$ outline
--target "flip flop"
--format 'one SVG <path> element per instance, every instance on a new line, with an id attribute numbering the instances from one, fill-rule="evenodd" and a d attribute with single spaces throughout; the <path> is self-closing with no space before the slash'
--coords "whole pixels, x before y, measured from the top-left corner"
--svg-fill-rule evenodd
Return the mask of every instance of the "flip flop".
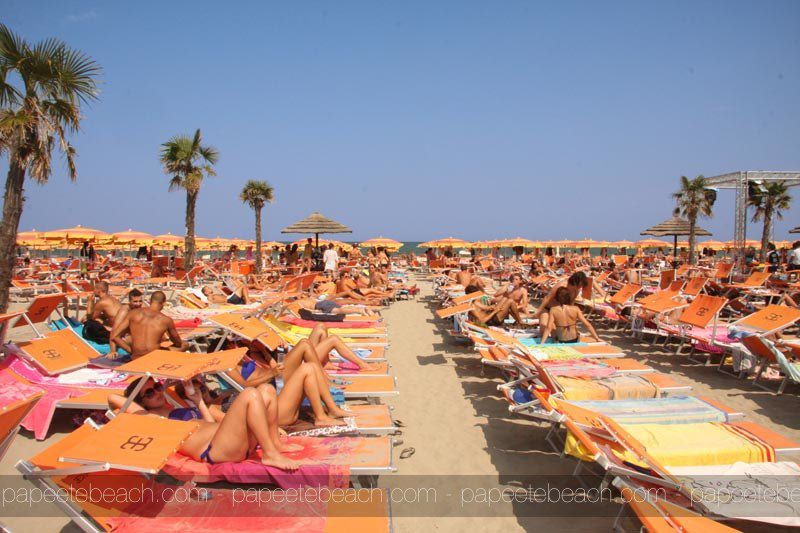
<path id="1" fill-rule="evenodd" d="M 416 448 L 410 447 L 403 449 L 400 455 L 400 459 L 405 459 L 410 457 L 415 454 L 415 449 Z"/>
<path id="2" fill-rule="evenodd" d="M 402 428 L 407 426 L 400 420 L 394 420 L 393 422 L 393 426 Z"/>

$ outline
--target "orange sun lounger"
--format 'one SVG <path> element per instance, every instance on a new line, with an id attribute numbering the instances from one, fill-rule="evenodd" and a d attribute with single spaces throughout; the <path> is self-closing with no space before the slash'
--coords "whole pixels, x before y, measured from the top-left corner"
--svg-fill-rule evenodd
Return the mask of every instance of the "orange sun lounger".
<path id="1" fill-rule="evenodd" d="M 41 398 L 44 393 L 34 393 L 26 397 L 11 402 L 5 405 L 0 406 L 0 460 L 1 462 L 5 454 L 19 430 L 22 421 Z"/>
<path id="2" fill-rule="evenodd" d="M 26 326 L 30 326 L 39 337 L 43 336 L 41 332 L 37 329 L 36 325 L 46 324 L 54 312 L 58 314 L 61 319 L 65 318 L 57 311 L 58 306 L 64 302 L 67 295 L 63 293 L 56 293 L 36 296 L 31 302 L 26 310 L 22 312 L 22 316 L 13 325 L 14 328 Z"/>
<path id="3" fill-rule="evenodd" d="M 800 309 L 783 305 L 769 305 L 764 308 L 731 324 L 731 327 L 748 330 L 760 335 L 768 335 L 782 330 L 792 325 L 800 319 Z"/>
<path id="4" fill-rule="evenodd" d="M 52 376 L 85 367 L 91 359 L 101 356 L 71 329 L 65 329 L 48 333 L 45 337 L 26 342 L 17 343 L 19 354 L 38 367 L 47 374 Z"/>
<path id="5" fill-rule="evenodd" d="M 650 533 L 734 533 L 739 531 L 683 507 L 656 497 L 652 491 L 644 490 L 631 484 L 625 478 L 617 477 L 613 483 L 620 491 L 625 504 L 629 506 L 641 523 L 643 529 Z M 615 530 L 622 531 L 620 515 L 615 522 Z"/>
<path id="6" fill-rule="evenodd" d="M 96 444 L 90 452 L 92 459 L 88 462 L 65 463 L 61 459 L 76 454 L 73 450 L 82 441 L 95 440 L 100 430 L 84 425 L 29 460 L 17 462 L 16 469 L 40 490 L 67 495 L 56 500 L 56 505 L 84 531 L 148 530 L 152 528 L 162 532 L 182 532 L 187 530 L 220 531 L 228 530 L 293 532 L 299 530 L 332 533 L 347 533 L 364 530 L 389 533 L 391 529 L 390 501 L 382 489 L 370 489 L 370 497 L 363 499 L 365 489 L 343 489 L 341 501 L 326 504 L 271 505 L 258 502 L 254 506 L 240 499 L 234 500 L 234 491 L 227 489 L 200 489 L 206 497 L 171 498 L 161 501 L 123 501 L 117 498 L 91 500 L 83 496 L 91 489 L 107 494 L 174 494 L 182 488 L 188 497 L 196 490 L 193 484 L 165 484 L 153 478 L 146 478 L 127 468 L 97 471 L 99 461 L 103 461 L 103 454 L 95 454 L 102 447 Z M 139 435 L 120 443 L 134 454 L 145 453 L 156 441 L 148 441 L 149 437 Z M 136 417 L 142 419 L 159 420 L 154 417 Z"/>

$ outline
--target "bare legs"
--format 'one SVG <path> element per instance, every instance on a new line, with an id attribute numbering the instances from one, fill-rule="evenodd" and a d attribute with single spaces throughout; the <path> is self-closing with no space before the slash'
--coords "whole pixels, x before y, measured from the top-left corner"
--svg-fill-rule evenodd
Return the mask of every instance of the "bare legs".
<path id="1" fill-rule="evenodd" d="M 302 339 L 295 346 L 287 355 L 284 362 L 284 378 L 285 384 L 288 384 L 293 377 L 295 373 L 301 370 L 308 373 L 316 379 L 318 392 L 317 396 L 326 407 L 329 416 L 340 418 L 349 414 L 336 405 L 330 392 L 328 381 L 316 352 L 314 348 L 308 340 Z M 311 370 L 305 370 L 306 365 Z M 310 396 L 308 401 L 313 402 Z"/>
<path id="2" fill-rule="evenodd" d="M 248 388 L 239 394 L 222 420 L 210 443 L 209 453 L 216 462 L 232 461 L 240 461 L 246 457 L 253 439 L 262 447 L 262 464 L 283 469 L 297 469 L 299 464 L 283 456 L 277 448 L 280 444 L 277 438 L 277 423 L 273 423 L 273 429 L 269 424 L 270 415 L 268 411 L 273 410 L 273 419 L 275 414 L 274 402 L 270 402 L 270 408 L 266 405 L 263 397 L 256 389 Z"/>

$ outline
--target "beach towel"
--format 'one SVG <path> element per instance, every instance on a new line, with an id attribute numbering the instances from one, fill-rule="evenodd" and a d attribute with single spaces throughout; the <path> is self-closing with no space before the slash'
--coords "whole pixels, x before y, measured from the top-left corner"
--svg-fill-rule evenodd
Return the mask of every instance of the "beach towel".
<path id="1" fill-rule="evenodd" d="M 577 378 L 594 379 L 609 377 L 618 371 L 614 368 L 605 364 L 582 360 L 548 360 L 541 363 L 551 375 L 556 376 L 573 377 Z"/>
<path id="2" fill-rule="evenodd" d="M 712 513 L 721 516 L 771 523 L 789 527 L 800 527 L 800 503 L 794 495 L 800 494 L 800 466 L 791 462 L 763 463 L 746 463 L 738 462 L 732 465 L 679 467 L 670 468 L 670 473 L 679 479 L 689 493 L 707 509 Z"/>
<path id="3" fill-rule="evenodd" d="M 631 400 L 597 401 L 575 401 L 571 403 L 580 407 L 603 414 L 622 424 L 680 424 L 710 422 L 728 422 L 728 417 L 725 412 L 699 398 L 686 396 L 676 396 L 663 398 Z"/>
<path id="4" fill-rule="evenodd" d="M 750 463 L 773 462 L 775 458 L 774 449 L 752 438 L 735 426 L 718 423 L 699 423 L 695 424 L 665 425 L 655 424 L 623 425 L 624 429 L 655 459 L 664 466 L 690 466 L 725 465 L 740 462 Z M 591 458 L 579 440 L 569 433 L 565 443 L 565 453 L 587 460 Z M 618 445 L 614 445 L 613 452 L 627 463 L 646 468 L 647 465 L 638 460 L 636 456 Z"/>
<path id="5" fill-rule="evenodd" d="M 164 472 L 178 479 L 207 483 L 226 481 L 233 483 L 256 484 L 269 484 L 284 489 L 307 487 L 348 488 L 350 479 L 349 467 L 345 465 L 315 464 L 305 464 L 295 471 L 289 472 L 264 465 L 260 462 L 260 450 L 246 461 L 209 464 L 205 462 L 200 462 L 181 454 L 176 454 L 171 457 L 163 468 Z"/>
<path id="6" fill-rule="evenodd" d="M 595 380 L 587 380 L 568 377 L 559 377 L 558 382 L 563 387 L 565 400 L 610 400 L 655 398 L 658 394 L 657 388 L 648 381 L 639 376 L 621 375 Z"/>

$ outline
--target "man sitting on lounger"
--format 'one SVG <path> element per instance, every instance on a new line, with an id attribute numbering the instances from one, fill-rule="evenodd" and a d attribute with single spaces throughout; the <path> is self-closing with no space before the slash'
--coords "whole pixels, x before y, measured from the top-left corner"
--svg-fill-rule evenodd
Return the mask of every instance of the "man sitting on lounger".
<path id="1" fill-rule="evenodd" d="M 485 283 L 481 278 L 473 274 L 469 265 L 463 262 L 460 266 L 460 271 L 456 273 L 455 278 L 458 284 L 464 287 L 466 293 L 468 294 L 473 292 L 484 291 L 485 289 Z"/>
<path id="2" fill-rule="evenodd" d="M 107 282 L 98 280 L 95 284 L 93 294 L 88 303 L 87 312 L 83 330 L 83 337 L 88 340 L 103 344 L 109 343 L 110 333 L 114 320 L 118 313 L 121 307 L 120 302 L 113 296 L 109 294 L 109 286 Z"/>
<path id="3" fill-rule="evenodd" d="M 118 346 L 129 352 L 134 359 L 161 348 L 161 343 L 166 335 L 173 345 L 167 348 L 176 351 L 184 351 L 188 350 L 188 344 L 182 340 L 175 326 L 173 319 L 161 312 L 167 299 L 163 291 L 157 291 L 152 294 L 149 306 L 131 310 L 123 320 L 119 327 L 121 331 L 130 330 L 130 343 L 126 342 L 124 338 L 117 337 L 116 342 Z"/>
<path id="4" fill-rule="evenodd" d="M 509 284 L 495 294 L 495 298 L 508 298 L 515 302 L 520 314 L 526 315 L 529 301 L 528 292 L 524 284 L 522 276 L 518 273 L 515 273 L 510 276 Z"/>
<path id="5" fill-rule="evenodd" d="M 110 350 L 107 357 L 112 360 L 118 357 L 117 347 L 118 343 L 118 338 L 122 337 L 129 345 L 130 341 L 130 334 L 129 330 L 121 330 L 120 327 L 124 320 L 128 315 L 131 310 L 140 309 L 143 305 L 143 293 L 138 289 L 134 288 L 129 293 L 128 298 L 129 302 L 120 306 L 120 309 L 116 316 L 111 329 L 110 338 Z"/>

